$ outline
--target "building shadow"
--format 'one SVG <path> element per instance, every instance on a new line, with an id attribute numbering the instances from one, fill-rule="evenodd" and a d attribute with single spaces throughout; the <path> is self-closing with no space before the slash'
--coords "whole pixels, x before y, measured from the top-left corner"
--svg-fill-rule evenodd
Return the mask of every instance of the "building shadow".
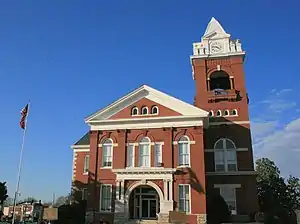
<path id="1" fill-rule="evenodd" d="M 191 188 L 195 190 L 196 192 L 201 193 L 205 193 L 205 189 L 204 188 L 200 182 L 192 168 L 183 168 L 181 169 L 177 169 L 174 175 L 179 176 L 184 176 L 185 179 L 187 179 L 189 184 L 190 184 Z"/>

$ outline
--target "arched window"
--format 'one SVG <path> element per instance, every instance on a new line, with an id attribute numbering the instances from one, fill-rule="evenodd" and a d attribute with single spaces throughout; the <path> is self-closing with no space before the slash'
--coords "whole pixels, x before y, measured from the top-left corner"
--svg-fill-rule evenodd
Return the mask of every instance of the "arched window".
<path id="1" fill-rule="evenodd" d="M 181 166 L 190 166 L 190 142 L 188 137 L 187 136 L 183 136 L 179 138 L 178 144 L 179 160 L 178 165 Z"/>
<path id="2" fill-rule="evenodd" d="M 232 117 L 233 116 L 237 116 L 238 114 L 236 109 L 233 109 L 231 112 Z"/>
<path id="3" fill-rule="evenodd" d="M 222 114 L 221 110 L 218 110 L 216 114 L 217 118 L 218 117 L 222 116 Z"/>
<path id="4" fill-rule="evenodd" d="M 131 115 L 138 115 L 138 108 L 137 107 L 133 107 L 131 111 Z"/>
<path id="5" fill-rule="evenodd" d="M 237 171 L 237 162 L 236 147 L 234 143 L 234 142 L 229 139 L 225 138 L 221 138 L 215 143 L 214 148 L 215 167 L 215 171 L 218 172 Z"/>
<path id="6" fill-rule="evenodd" d="M 229 110 L 225 110 L 224 112 L 224 116 L 229 116 L 230 114 L 229 115 Z"/>
<path id="7" fill-rule="evenodd" d="M 157 106 L 153 106 L 151 110 L 151 113 L 154 114 L 158 114 L 158 107 Z"/>
<path id="8" fill-rule="evenodd" d="M 151 143 L 149 138 L 145 137 L 144 138 L 143 137 L 139 143 L 139 166 L 142 167 L 150 167 L 151 148 Z"/>
<path id="9" fill-rule="evenodd" d="M 113 141 L 110 139 L 105 139 L 102 143 L 102 167 L 110 168 L 112 167 L 113 153 Z"/>
<path id="10" fill-rule="evenodd" d="M 209 111 L 209 117 L 213 117 L 214 116 L 214 112 L 213 111 Z"/>
<path id="11" fill-rule="evenodd" d="M 147 115 L 148 113 L 148 107 L 142 107 L 141 111 L 142 115 Z"/>
<path id="12" fill-rule="evenodd" d="M 229 76 L 226 72 L 222 71 L 214 71 L 210 76 L 210 82 L 209 80 L 210 86 L 210 90 L 226 90 L 231 89 L 230 77 Z"/>

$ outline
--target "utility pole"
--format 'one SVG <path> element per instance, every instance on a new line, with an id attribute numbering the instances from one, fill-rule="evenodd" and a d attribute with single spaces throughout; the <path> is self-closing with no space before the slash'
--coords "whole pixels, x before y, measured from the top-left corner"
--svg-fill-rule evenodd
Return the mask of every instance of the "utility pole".
<path id="1" fill-rule="evenodd" d="M 55 201 L 55 192 L 53 192 L 52 203 L 52 207 L 54 207 Z"/>

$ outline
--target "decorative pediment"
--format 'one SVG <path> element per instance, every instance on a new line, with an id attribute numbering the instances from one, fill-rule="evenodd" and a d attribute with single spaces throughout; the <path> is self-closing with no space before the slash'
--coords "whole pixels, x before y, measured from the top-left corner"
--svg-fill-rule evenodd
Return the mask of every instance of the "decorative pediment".
<path id="1" fill-rule="evenodd" d="M 194 106 L 162 92 L 150 87 L 146 85 L 142 86 L 104 108 L 89 116 L 84 121 L 89 124 L 97 122 L 106 121 L 121 111 L 125 108 L 131 107 L 137 102 L 143 99 L 147 99 L 148 100 L 171 110 L 182 116 L 193 117 L 191 116 L 204 117 L 208 117 L 208 112 L 198 108 Z"/>

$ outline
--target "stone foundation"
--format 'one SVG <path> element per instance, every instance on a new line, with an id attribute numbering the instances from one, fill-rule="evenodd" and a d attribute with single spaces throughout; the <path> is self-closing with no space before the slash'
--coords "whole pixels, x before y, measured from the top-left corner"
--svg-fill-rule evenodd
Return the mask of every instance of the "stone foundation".
<path id="1" fill-rule="evenodd" d="M 197 214 L 197 224 L 206 224 L 207 222 L 207 215 L 205 214 Z"/>

